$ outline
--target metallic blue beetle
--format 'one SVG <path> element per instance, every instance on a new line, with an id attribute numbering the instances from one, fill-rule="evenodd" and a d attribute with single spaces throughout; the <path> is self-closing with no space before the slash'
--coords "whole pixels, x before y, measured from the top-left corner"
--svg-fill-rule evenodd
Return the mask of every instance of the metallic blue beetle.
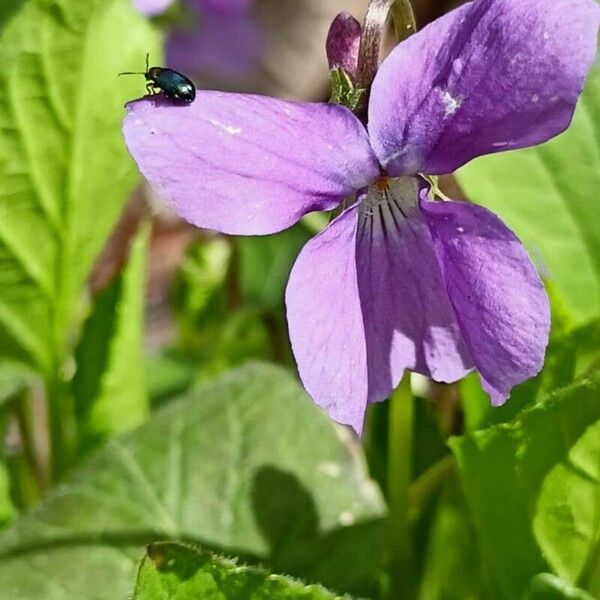
<path id="1" fill-rule="evenodd" d="M 146 72 L 123 72 L 118 75 L 134 75 L 139 74 L 144 75 L 147 82 L 146 87 L 150 96 L 161 92 L 167 97 L 190 103 L 195 99 L 196 91 L 194 84 L 186 77 L 182 74 L 170 68 L 156 67 L 149 67 L 149 54 L 146 55 Z"/>

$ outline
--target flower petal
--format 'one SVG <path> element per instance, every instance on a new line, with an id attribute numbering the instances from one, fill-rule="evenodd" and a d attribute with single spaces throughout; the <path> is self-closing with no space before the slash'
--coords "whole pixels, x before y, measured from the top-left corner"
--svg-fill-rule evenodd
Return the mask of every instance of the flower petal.
<path id="1" fill-rule="evenodd" d="M 486 209 L 466 203 L 421 201 L 421 207 L 425 214 L 445 276 L 446 286 L 464 338 L 482 380 L 482 384 L 494 405 L 500 405 L 508 398 L 512 387 L 537 374 L 542 367 L 549 334 L 550 320 L 549 302 L 541 280 L 521 243 L 499 218 Z"/>
<path id="2" fill-rule="evenodd" d="M 166 43 L 166 58 L 168 66 L 177 70 L 199 76 L 207 73 L 224 77 L 236 78 L 251 74 L 253 69 L 257 69 L 263 46 L 263 40 L 255 18 L 249 11 L 227 12 L 212 10 L 202 16 L 202 22 L 193 27 L 187 26 L 173 29 Z"/>
<path id="3" fill-rule="evenodd" d="M 360 435 L 367 403 L 368 385 L 364 329 L 358 291 L 355 256 L 357 209 L 351 208 L 338 217 L 323 231 L 307 243 L 299 255 L 290 275 L 286 293 L 287 317 L 290 337 L 300 376 L 307 391 L 333 420 L 352 426 Z"/>
<path id="4" fill-rule="evenodd" d="M 248 12 L 251 7 L 251 0 L 187 0 L 191 6 L 196 6 L 199 11 L 218 11 L 224 13 Z"/>
<path id="5" fill-rule="evenodd" d="M 127 145 L 142 173 L 179 215 L 197 226 L 234 234 L 267 234 L 287 228 L 309 211 L 332 209 L 348 194 L 365 185 L 379 170 L 370 147 L 365 129 L 355 116 L 343 107 L 325 104 L 289 102 L 258 96 L 212 92 L 199 92 L 194 103 L 181 105 L 160 95 L 129 103 L 123 129 Z"/>
<path id="6" fill-rule="evenodd" d="M 175 0 L 133 0 L 133 4 L 136 9 L 141 13 L 147 16 L 154 16 L 160 14 L 166 10 Z"/>
<path id="7" fill-rule="evenodd" d="M 409 177 L 384 181 L 370 188 L 366 201 L 361 202 L 357 245 L 358 282 L 365 325 L 369 379 L 369 402 L 384 400 L 400 381 L 405 368 L 430 376 L 437 381 L 453 382 L 464 376 L 472 367 L 470 356 L 464 344 L 454 312 L 450 303 L 427 225 L 418 207 L 418 181 Z"/>
<path id="8" fill-rule="evenodd" d="M 369 108 L 369 127 L 375 152 L 390 174 L 449 173 L 479 155 L 534 145 L 553 137 L 568 127 L 586 76 L 595 55 L 600 10 L 595 0 L 478 0 L 461 7 L 431 24 L 398 46 L 383 63 L 373 83 Z"/>

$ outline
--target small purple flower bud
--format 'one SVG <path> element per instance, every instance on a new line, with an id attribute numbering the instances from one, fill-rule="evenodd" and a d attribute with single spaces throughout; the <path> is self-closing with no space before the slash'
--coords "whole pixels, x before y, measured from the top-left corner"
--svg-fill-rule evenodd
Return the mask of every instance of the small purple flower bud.
<path id="1" fill-rule="evenodd" d="M 326 47 L 327 54 L 330 70 L 339 67 L 342 69 L 355 81 L 357 72 L 359 51 L 362 29 L 360 23 L 350 14 L 346 12 L 342 12 L 335 18 L 330 27 L 327 38 Z"/>

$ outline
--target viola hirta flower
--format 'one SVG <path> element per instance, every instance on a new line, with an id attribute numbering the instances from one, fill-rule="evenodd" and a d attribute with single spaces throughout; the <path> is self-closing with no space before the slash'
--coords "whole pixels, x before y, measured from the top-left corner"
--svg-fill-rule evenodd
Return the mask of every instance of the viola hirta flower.
<path id="1" fill-rule="evenodd" d="M 361 430 L 367 403 L 385 399 L 407 369 L 433 377 L 435 381 L 454 382 L 475 368 L 494 406 L 505 402 L 513 386 L 535 375 L 541 369 L 549 331 L 549 306 L 541 280 L 520 242 L 499 218 L 486 209 L 467 203 L 431 200 L 421 174 L 434 175 L 451 172 L 479 155 L 538 144 L 562 132 L 568 125 L 596 50 L 599 10 L 594 0 L 475 0 L 450 13 L 401 43 L 383 62 L 373 82 L 368 103 L 368 128 L 349 109 L 331 104 L 290 102 L 257 96 L 200 91 L 191 106 L 178 106 L 159 98 L 146 98 L 129 104 L 124 129 L 127 145 L 144 175 L 178 214 L 196 225 L 232 234 L 271 234 L 290 226 L 310 211 L 332 210 L 345 200 L 346 209 L 302 249 L 285 292 L 290 335 L 301 379 L 310 394 L 335 420 Z M 340 47 L 357 48 L 353 42 Z"/>
<path id="2" fill-rule="evenodd" d="M 195 76 L 207 73 L 217 74 L 222 77 L 238 77 L 257 67 L 262 47 L 262 40 L 254 13 L 253 0 L 184 0 L 184 17 L 169 32 L 166 43 L 166 62 L 168 66 Z M 174 4 L 174 0 L 133 0 L 135 9 L 148 16 L 157 16 Z"/>

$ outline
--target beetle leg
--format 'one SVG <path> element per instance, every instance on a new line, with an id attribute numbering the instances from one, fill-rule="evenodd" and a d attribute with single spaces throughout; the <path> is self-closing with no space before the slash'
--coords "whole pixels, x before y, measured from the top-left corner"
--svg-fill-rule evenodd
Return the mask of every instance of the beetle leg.
<path id="1" fill-rule="evenodd" d="M 146 88 L 148 92 L 148 95 L 154 95 L 155 92 L 154 89 L 153 83 L 149 82 L 146 84 Z"/>

